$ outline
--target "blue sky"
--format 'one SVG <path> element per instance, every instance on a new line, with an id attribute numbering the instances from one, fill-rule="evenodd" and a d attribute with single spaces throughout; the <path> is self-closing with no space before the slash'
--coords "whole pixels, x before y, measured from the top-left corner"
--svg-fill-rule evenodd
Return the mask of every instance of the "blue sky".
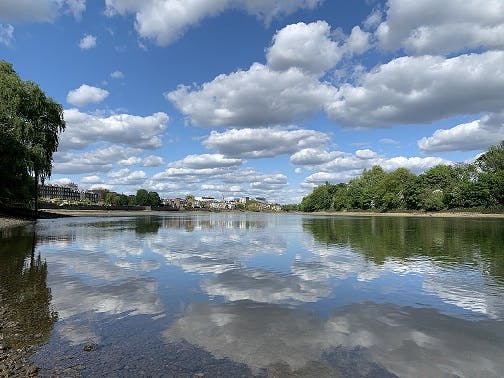
<path id="1" fill-rule="evenodd" d="M 346 182 L 377 163 L 389 171 L 404 166 L 418 173 L 437 164 L 469 161 L 504 138 L 504 0 L 449 1 L 369 0 L 342 1 L 316 0 L 146 0 L 141 2 L 129 0 L 5 0 L 0 3 L 0 57 L 12 63 L 22 79 L 36 81 L 47 94 L 63 105 L 67 129 L 61 136 L 59 149 L 55 156 L 52 183 L 76 182 L 82 188 L 105 187 L 119 192 L 134 193 L 139 187 L 158 191 L 164 198 L 190 194 L 223 197 L 259 196 L 282 203 L 296 202 L 322 182 Z"/>

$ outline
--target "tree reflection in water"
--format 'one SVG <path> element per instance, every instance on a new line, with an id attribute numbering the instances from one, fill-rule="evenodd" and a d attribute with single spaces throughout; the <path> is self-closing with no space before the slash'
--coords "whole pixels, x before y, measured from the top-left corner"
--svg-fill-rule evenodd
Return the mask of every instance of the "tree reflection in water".
<path id="1" fill-rule="evenodd" d="M 48 341 L 52 327 L 57 319 L 57 313 L 51 310 L 51 290 L 47 286 L 47 263 L 41 259 L 40 254 L 36 255 L 36 240 L 33 228 L 17 228 L 3 231 L 0 235 L 0 311 L 2 311 L 3 335 L 5 344 L 13 348 L 23 348 L 35 345 L 40 345 Z"/>
<path id="2" fill-rule="evenodd" d="M 469 264 L 486 274 L 489 274 L 499 281 L 504 282 L 504 256 L 501 249 L 504 245 L 503 220 L 499 219 L 425 218 L 406 217 L 402 218 L 386 217 L 346 218 L 342 217 L 320 218 L 308 218 L 303 220 L 303 229 L 310 232 L 319 243 L 338 246 L 349 246 L 355 251 L 376 264 L 383 264 L 388 258 L 405 259 L 424 256 L 441 265 L 457 263 Z"/>

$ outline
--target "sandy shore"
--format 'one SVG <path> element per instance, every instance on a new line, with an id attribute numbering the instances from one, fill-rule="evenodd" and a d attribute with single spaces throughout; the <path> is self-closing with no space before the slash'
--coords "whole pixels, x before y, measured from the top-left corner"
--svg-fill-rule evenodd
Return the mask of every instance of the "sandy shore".
<path id="1" fill-rule="evenodd" d="M 495 214 L 472 212 L 389 212 L 385 213 L 371 212 L 330 212 L 316 212 L 312 213 L 294 212 L 289 214 L 294 214 L 328 216 L 370 217 L 414 217 L 463 218 L 504 218 L 504 213 Z M 59 214 L 63 216 L 92 217 L 112 217 L 121 216 L 156 215 L 195 214 L 208 214 L 208 211 L 200 212 L 201 211 L 179 212 L 168 211 L 166 212 L 160 211 L 136 210 L 132 211 L 112 210 L 69 210 L 49 210 L 54 214 Z M 244 212 L 234 212 L 230 211 L 229 213 L 240 214 Z M 254 212 L 253 214 L 258 214 Z"/>

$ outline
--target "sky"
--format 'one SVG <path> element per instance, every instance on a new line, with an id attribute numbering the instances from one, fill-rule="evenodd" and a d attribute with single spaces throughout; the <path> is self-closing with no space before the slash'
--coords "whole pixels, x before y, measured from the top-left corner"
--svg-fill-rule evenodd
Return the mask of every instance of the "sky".
<path id="1" fill-rule="evenodd" d="M 63 106 L 66 126 L 55 154 L 51 183 L 62 184 L 75 181 L 81 189 L 105 188 L 130 195 L 140 188 L 157 191 L 164 199 L 189 195 L 216 197 L 264 197 L 270 202 L 297 203 L 318 184 L 347 182 L 375 164 L 389 171 L 403 166 L 418 174 L 436 165 L 469 162 L 504 138 L 504 0 L 386 0 L 93 0 L 0 0 L 0 58 L 11 62 L 22 79 L 36 81 L 47 94 Z"/>

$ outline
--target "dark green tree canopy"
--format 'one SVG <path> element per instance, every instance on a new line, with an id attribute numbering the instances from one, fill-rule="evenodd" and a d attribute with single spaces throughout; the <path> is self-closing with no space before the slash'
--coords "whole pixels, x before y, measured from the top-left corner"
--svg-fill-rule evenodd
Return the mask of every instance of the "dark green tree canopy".
<path id="1" fill-rule="evenodd" d="M 3 178 L 0 183 L 0 196 L 10 198 L 25 197 L 31 191 L 22 189 L 30 186 L 34 188 L 39 181 L 50 177 L 52 169 L 53 154 L 58 149 L 58 136 L 65 128 L 62 107 L 46 95 L 35 82 L 21 80 L 10 63 L 0 60 L 0 167 Z"/>

